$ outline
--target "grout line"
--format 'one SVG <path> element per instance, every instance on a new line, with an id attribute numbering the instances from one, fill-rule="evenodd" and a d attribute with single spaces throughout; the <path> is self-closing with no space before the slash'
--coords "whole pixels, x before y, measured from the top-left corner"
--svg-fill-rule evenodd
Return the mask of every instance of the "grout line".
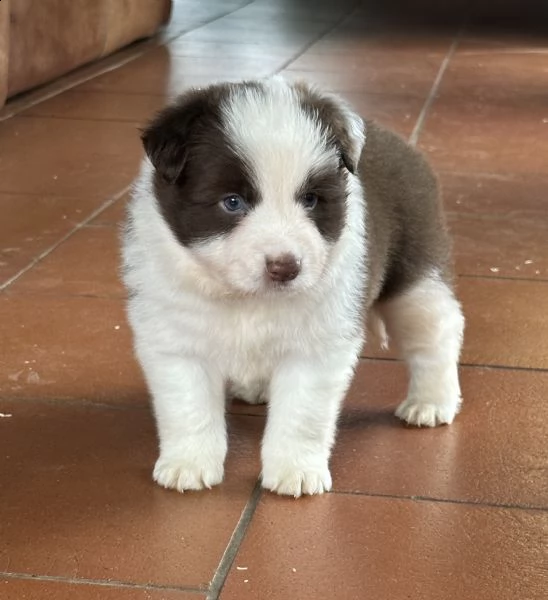
<path id="1" fill-rule="evenodd" d="M 301 48 L 290 58 L 284 61 L 273 73 L 277 74 L 286 69 L 292 63 L 305 53 L 324 37 L 333 31 L 355 12 L 360 8 L 360 3 L 358 3 L 336 21 L 330 25 L 319 34 Z"/>
<path id="2" fill-rule="evenodd" d="M 108 199 L 96 209 L 83 221 L 79 223 L 71 230 L 56 242 L 50 246 L 14 275 L 2 284 L 0 286 L 0 293 L 6 289 L 23 275 L 30 270 L 58 247 L 71 237 L 78 231 L 87 225 L 91 221 L 118 200 L 131 189 L 132 184 L 129 184 L 120 191 Z"/>
<path id="3" fill-rule="evenodd" d="M 20 118 L 29 119 L 42 119 L 66 121 L 81 121 L 107 123 L 128 123 L 133 125 L 136 127 L 142 126 L 143 122 L 147 119 L 145 117 L 141 120 L 122 118 L 100 117 L 75 117 L 62 115 L 42 114 L 26 114 L 23 111 L 19 116 Z"/>
<path id="4" fill-rule="evenodd" d="M 492 364 L 470 363 L 466 363 L 463 362 L 459 363 L 459 367 L 473 368 L 490 369 L 508 371 L 518 371 L 548 373 L 548 368 L 538 367 L 531 367 L 515 366 Z"/>
<path id="5" fill-rule="evenodd" d="M 548 283 L 548 279 L 545 278 L 545 276 L 529 277 L 516 277 L 500 275 L 491 276 L 487 275 L 465 274 L 458 274 L 458 279 L 473 279 L 492 280 L 513 281 L 545 283 Z"/>
<path id="6" fill-rule="evenodd" d="M 548 48 L 539 47 L 541 48 L 520 49 L 517 47 L 515 48 L 486 48 L 483 50 L 462 50 L 461 53 L 464 56 L 479 56 L 486 57 L 484 56 L 492 57 L 496 55 L 516 54 L 521 55 L 548 55 Z"/>
<path id="7" fill-rule="evenodd" d="M 194 587 L 176 586 L 147 583 L 142 584 L 124 581 L 112 580 L 100 580 L 85 578 L 78 578 L 48 575 L 37 575 L 25 573 L 11 572 L 0 572 L 0 577 L 16 579 L 55 582 L 80 585 L 92 585 L 104 587 L 125 588 L 156 591 L 156 590 L 185 592 L 199 594 L 203 594 L 205 590 Z"/>
<path id="8" fill-rule="evenodd" d="M 518 510 L 528 510 L 542 512 L 548 512 L 548 507 L 533 505 L 523 505 L 519 504 L 477 501 L 471 500 L 441 498 L 418 495 L 401 495 L 385 493 L 363 492 L 352 490 L 334 490 L 329 493 L 336 495 L 345 495 L 398 500 L 407 500 L 419 502 L 430 502 L 434 503 L 464 505 L 477 507 L 500 508 Z"/>
<path id="9" fill-rule="evenodd" d="M 82 397 L 60 396 L 50 397 L 18 396 L 2 395 L 0 403 L 31 403 L 48 405 L 53 406 L 68 406 L 74 408 L 86 408 L 102 410 L 127 411 L 133 411 L 146 412 L 153 416 L 151 406 L 152 406 L 150 396 L 147 389 L 143 386 L 143 392 L 138 399 L 137 397 L 127 400 L 122 400 L 111 402 L 104 400 L 97 400 L 92 398 Z M 232 410 L 232 407 L 226 407 L 226 413 L 227 417 L 240 417 L 265 418 L 266 414 L 238 411 Z M 145 401 L 141 400 L 145 397 Z"/>
<path id="10" fill-rule="evenodd" d="M 248 529 L 256 509 L 262 493 L 261 482 L 258 479 L 237 525 L 222 557 L 211 583 L 208 595 L 206 600 L 217 600 L 221 592 L 233 563 Z"/>
<path id="11" fill-rule="evenodd" d="M 152 415 L 148 392 L 144 387 L 142 397 L 146 397 L 146 403 L 141 400 L 129 401 L 109 402 L 105 400 L 97 400 L 84 397 L 74 397 L 58 395 L 51 397 L 18 396 L 2 395 L 0 402 L 11 402 L 48 405 L 53 407 L 60 406 L 67 406 L 73 408 L 88 408 L 101 410 L 128 411 L 144 411 L 148 412 Z M 238 413 L 228 413 L 232 415 Z"/>
<path id="12" fill-rule="evenodd" d="M 459 362 L 459 367 L 479 369 L 488 369 L 510 371 L 526 371 L 533 372 L 548 373 L 548 368 L 538 367 L 532 367 L 516 366 L 495 364 L 475 363 Z M 365 354 L 359 357 L 359 361 L 370 362 L 374 361 L 381 362 L 385 362 L 401 364 L 405 364 L 404 360 L 399 358 L 372 356 Z"/>
<path id="13" fill-rule="evenodd" d="M 414 128 L 409 138 L 409 144 L 412 146 L 416 146 L 420 134 L 426 120 L 427 116 L 437 94 L 443 77 L 454 54 L 464 31 L 464 25 L 457 33 L 439 69 L 429 94 L 420 113 Z"/>
<path id="14" fill-rule="evenodd" d="M 62 293 L 58 293 L 53 290 L 28 289 L 30 290 L 23 289 L 15 292 L 3 290 L 9 297 L 30 298 L 28 297 L 41 298 L 53 298 L 57 299 L 62 298 L 85 298 L 101 300 L 117 300 L 125 302 L 128 300 L 129 296 L 126 294 L 105 294 L 83 293 L 66 292 Z M 83 227 L 80 229 L 88 229 L 87 227 Z M 115 228 L 107 228 L 111 230 Z"/>
<path id="15" fill-rule="evenodd" d="M 503 182 L 515 182 L 519 183 L 530 180 L 532 176 L 545 182 L 548 179 L 546 171 L 541 172 L 523 173 L 507 172 L 503 173 L 492 171 L 461 171 L 453 169 L 441 168 L 443 169 L 437 169 L 438 174 L 446 176 L 450 176 L 467 177 L 481 179 L 492 179 Z"/>

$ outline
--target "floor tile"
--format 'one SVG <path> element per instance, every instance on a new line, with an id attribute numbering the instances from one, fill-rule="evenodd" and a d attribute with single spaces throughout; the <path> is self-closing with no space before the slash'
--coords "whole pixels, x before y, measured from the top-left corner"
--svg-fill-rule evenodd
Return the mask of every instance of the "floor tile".
<path id="1" fill-rule="evenodd" d="M 147 405 L 148 396 L 139 367 L 133 357 L 130 331 L 126 319 L 124 300 L 110 299 L 24 294 L 2 294 L 0 298 L 0 337 L 3 351 L 0 357 L 0 398 L 84 399 L 99 403 Z"/>
<path id="2" fill-rule="evenodd" d="M 457 50 L 448 67 L 441 84 L 440 93 L 447 96 L 480 99 L 487 101 L 499 100 L 504 101 L 513 100 L 517 104 L 530 97 L 545 98 L 548 75 L 547 61 L 548 55 L 548 48 L 546 52 L 491 52 L 479 54 L 471 54 Z"/>
<path id="3" fill-rule="evenodd" d="M 458 275 L 473 275 L 538 279 L 548 279 L 548 216 L 523 218 L 487 217 L 481 218 L 460 215 L 449 217 L 449 225 L 454 243 L 455 269 Z"/>
<path id="4" fill-rule="evenodd" d="M 233 11 L 237 11 L 248 4 L 249 0 L 208 0 L 208 2 L 202 2 L 194 0 L 179 0 L 173 2 L 170 20 L 165 29 L 160 35 L 162 38 L 169 39 L 186 31 L 190 31 L 211 21 L 220 18 Z"/>
<path id="5" fill-rule="evenodd" d="M 142 153 L 137 129 L 133 124 L 106 122 L 16 117 L 0 123 L 0 192 L 12 192 L 43 195 L 100 196 L 106 199 L 129 185 L 137 173 Z"/>
<path id="6" fill-rule="evenodd" d="M 165 105 L 165 100 L 161 95 L 127 94 L 113 92 L 109 93 L 82 91 L 77 88 L 65 92 L 32 107 L 21 114 L 22 117 L 30 116 L 51 117 L 66 119 L 119 121 L 126 121 L 138 124 L 143 124 Z"/>
<path id="7" fill-rule="evenodd" d="M 237 556 L 221 596 L 223 600 L 267 597 L 273 600 L 291 598 L 336 598 L 341 600 L 361 598 L 388 598 L 392 600 L 406 600 L 410 598 L 442 598 L 446 600 L 459 600 L 472 597 L 477 600 L 513 600 L 518 597 L 539 600 L 544 597 L 546 580 L 542 539 L 548 534 L 548 517 L 546 513 L 435 503 L 329 494 L 323 497 L 296 501 L 263 496 L 248 533 Z"/>
<path id="8" fill-rule="evenodd" d="M 315 22 L 305 19 L 299 22 L 291 21 L 284 23 L 283 20 L 258 22 L 254 19 L 240 18 L 239 14 L 231 18 L 227 17 L 213 22 L 205 26 L 185 34 L 186 39 L 198 41 L 233 41 L 243 36 L 247 42 L 256 42 L 266 45 L 286 45 L 297 49 L 305 47 L 330 29 L 330 24 L 323 22 Z"/>
<path id="9" fill-rule="evenodd" d="M 545 99 L 540 94 L 536 96 L 525 93 L 519 100 L 509 96 L 503 99 L 486 101 L 442 93 L 432 106 L 419 138 L 419 147 L 426 152 L 433 165 L 440 170 L 496 173 L 505 175 L 509 173 L 532 176 L 546 176 L 545 157 L 548 151 L 548 109 Z"/>
<path id="10" fill-rule="evenodd" d="M 536 30 L 529 24 L 524 30 L 517 27 L 515 25 L 505 28 L 491 28 L 471 25 L 467 27 L 460 41 L 458 48 L 459 56 L 466 55 L 481 55 L 493 53 L 537 53 L 548 52 L 548 41 L 545 30 Z"/>
<path id="11" fill-rule="evenodd" d="M 10 286 L 9 293 L 33 293 L 61 295 L 76 295 L 106 297 L 125 297 L 126 293 L 120 278 L 120 230 L 115 227 L 86 227 L 79 230 L 23 276 Z"/>
<path id="12" fill-rule="evenodd" d="M 515 175 L 511 173 L 499 174 L 480 174 L 461 172 L 439 172 L 442 193 L 446 210 L 453 213 L 463 213 L 471 215 L 488 216 L 503 216 L 507 218 L 534 217 L 544 220 L 548 217 L 548 177 L 532 177 Z"/>
<path id="13" fill-rule="evenodd" d="M 188 58 L 215 58 L 234 59 L 263 58 L 263 57 L 285 61 L 289 60 L 295 53 L 294 49 L 283 44 L 266 46 L 259 41 L 252 42 L 244 38 L 235 43 L 230 41 L 204 41 L 189 39 L 184 35 L 169 44 L 168 47 L 171 56 L 179 56 Z"/>
<path id="14" fill-rule="evenodd" d="M 59 581 L 31 580 L 4 578 L 0 574 L 0 594 L 3 600 L 205 600 L 205 595 L 199 593 L 150 588 L 146 589 L 86 584 L 76 584 Z"/>
<path id="15" fill-rule="evenodd" d="M 170 55 L 166 48 L 159 48 L 113 71 L 106 73 L 79 86 L 79 91 L 108 92 L 145 95 L 158 95 L 164 98 L 170 98 L 191 87 L 221 80 L 236 80 L 245 78 L 265 76 L 276 70 L 277 66 L 281 61 L 267 57 L 260 59 L 249 58 L 243 64 L 240 59 L 232 58 L 224 59 L 220 57 L 210 58 L 200 58 L 177 55 Z"/>
<path id="16" fill-rule="evenodd" d="M 423 39 L 417 40 L 411 37 L 407 39 L 399 39 L 398 37 L 361 35 L 353 39 L 345 40 L 342 32 L 336 32 L 321 39 L 308 50 L 299 56 L 291 63 L 290 67 L 295 70 L 328 71 L 346 71 L 357 72 L 385 67 L 392 68 L 399 62 L 413 63 L 413 67 L 428 68 L 432 71 L 439 67 L 452 42 L 447 38 L 437 41 L 431 45 Z"/>
<path id="17" fill-rule="evenodd" d="M 2 401 L 2 412 L 13 416 L 2 419 L 1 445 L 3 490 L 0 526 L 0 563 L 13 572 L 75 578 L 115 581 L 206 589 L 215 571 L 255 483 L 258 472 L 260 419 L 232 416 L 229 426 L 231 436 L 225 483 L 209 491 L 183 494 L 162 489 L 152 482 L 150 473 L 157 455 L 157 443 L 152 417 L 148 410 L 131 409 L 115 410 L 87 405 Z"/>
<path id="18" fill-rule="evenodd" d="M 292 64 L 281 73 L 291 79 L 311 78 L 318 83 L 339 92 L 356 92 L 412 95 L 426 98 L 436 77 L 442 59 L 438 57 L 428 57 L 416 63 L 408 64 L 399 57 L 386 54 L 374 58 L 370 61 L 363 59 L 342 69 L 340 67 L 331 69 L 321 67 L 322 55 L 318 55 L 318 64 L 310 69 L 301 68 Z"/>
<path id="19" fill-rule="evenodd" d="M 351 36 L 343 27 L 339 27 L 322 38 L 312 46 L 307 54 L 311 56 L 323 55 L 327 65 L 343 57 L 359 64 L 362 59 L 381 55 L 396 56 L 400 55 L 402 60 L 415 58 L 445 56 L 451 46 L 453 34 L 434 33 L 430 30 L 422 34 L 404 29 L 393 31 L 373 27 L 367 31 L 367 24 L 359 23 L 359 32 Z M 302 58 L 306 61 L 306 53 Z"/>
<path id="20" fill-rule="evenodd" d="M 103 202 L 102 198 L 84 197 L 60 197 L 41 195 L 8 194 L 0 192 L 0 213 L 7 218 L 0 219 L 0 285 L 15 275 L 23 268 L 70 232 L 75 226 L 93 213 Z"/>
<path id="21" fill-rule="evenodd" d="M 546 460 L 543 440 L 548 436 L 548 406 L 545 400 L 548 393 L 548 372 L 533 372 L 465 367 L 460 369 L 463 404 L 462 410 L 452 425 L 435 428 L 416 428 L 406 426 L 394 416 L 395 407 L 405 398 L 408 378 L 404 365 L 399 362 L 361 362 L 345 404 L 339 426 L 338 439 L 331 462 L 334 490 L 338 491 L 418 497 L 548 508 L 548 494 L 546 488 Z"/>
<path id="22" fill-rule="evenodd" d="M 423 99 L 412 96 L 408 96 L 397 94 L 369 94 L 358 92 L 347 92 L 342 95 L 363 118 L 374 120 L 405 137 L 407 137 L 411 134 L 424 103 Z"/>
<path id="23" fill-rule="evenodd" d="M 356 4 L 354 0 L 344 0 L 335 4 L 328 0 L 321 0 L 310 3 L 301 1 L 295 2 L 271 2 L 267 1 L 257 2 L 251 2 L 244 8 L 233 16 L 245 15 L 246 19 L 255 19 L 259 23 L 274 19 L 277 19 L 289 24 L 306 20 L 310 21 L 335 22 L 353 10 Z"/>
<path id="24" fill-rule="evenodd" d="M 503 280 L 463 278 L 458 283 L 458 296 L 462 301 L 467 322 L 462 362 L 472 364 L 499 365 L 512 367 L 548 369 L 548 283 L 513 280 Z"/>

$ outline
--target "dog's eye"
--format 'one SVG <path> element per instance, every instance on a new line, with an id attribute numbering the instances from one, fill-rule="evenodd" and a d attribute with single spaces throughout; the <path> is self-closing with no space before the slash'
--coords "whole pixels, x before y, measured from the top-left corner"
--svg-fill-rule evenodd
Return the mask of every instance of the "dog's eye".
<path id="1" fill-rule="evenodd" d="M 318 197 L 316 194 L 309 192 L 304 195 L 302 199 L 302 203 L 304 207 L 308 210 L 313 210 L 316 206 L 318 202 Z"/>
<path id="2" fill-rule="evenodd" d="M 239 195 L 235 194 L 231 194 L 224 197 L 221 203 L 224 210 L 230 213 L 241 213 L 245 211 L 247 207 L 245 202 Z"/>

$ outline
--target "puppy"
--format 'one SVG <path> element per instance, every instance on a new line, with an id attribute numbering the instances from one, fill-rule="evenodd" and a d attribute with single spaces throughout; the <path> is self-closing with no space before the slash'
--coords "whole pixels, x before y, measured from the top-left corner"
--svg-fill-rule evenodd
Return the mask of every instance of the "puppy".
<path id="1" fill-rule="evenodd" d="M 181 491 L 208 488 L 222 481 L 227 444 L 224 395 L 228 392 L 250 403 L 268 402 L 268 417 L 262 445 L 262 486 L 285 495 L 318 494 L 330 490 L 332 482 L 328 465 L 339 411 L 361 351 L 367 317 L 372 329 L 397 344 L 410 369 L 410 390 L 395 414 L 411 425 L 428 426 L 452 422 L 461 405 L 457 370 L 464 320 L 450 283 L 450 250 L 435 178 L 424 159 L 396 135 L 371 122 L 364 122 L 346 103 L 307 84 L 274 78 L 251 82 L 220 84 L 187 92 L 157 116 L 141 135 L 147 155 L 135 185 L 123 243 L 124 277 L 129 293 L 128 311 L 136 352 L 152 395 L 161 451 L 152 475 L 159 485 Z"/>

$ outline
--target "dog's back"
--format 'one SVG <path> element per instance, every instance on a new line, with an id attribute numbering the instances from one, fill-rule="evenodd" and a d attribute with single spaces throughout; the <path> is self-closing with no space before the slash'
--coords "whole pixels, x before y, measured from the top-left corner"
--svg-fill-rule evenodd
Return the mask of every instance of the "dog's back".
<path id="1" fill-rule="evenodd" d="M 369 264 L 369 278 L 367 300 L 369 306 L 376 301 L 383 301 L 401 293 L 426 276 L 436 272 L 445 280 L 450 276 L 450 243 L 445 224 L 437 179 L 422 154 L 406 143 L 401 137 L 369 120 L 366 126 L 366 144 L 359 163 L 359 173 L 365 192 L 366 207 L 367 257 Z"/>

